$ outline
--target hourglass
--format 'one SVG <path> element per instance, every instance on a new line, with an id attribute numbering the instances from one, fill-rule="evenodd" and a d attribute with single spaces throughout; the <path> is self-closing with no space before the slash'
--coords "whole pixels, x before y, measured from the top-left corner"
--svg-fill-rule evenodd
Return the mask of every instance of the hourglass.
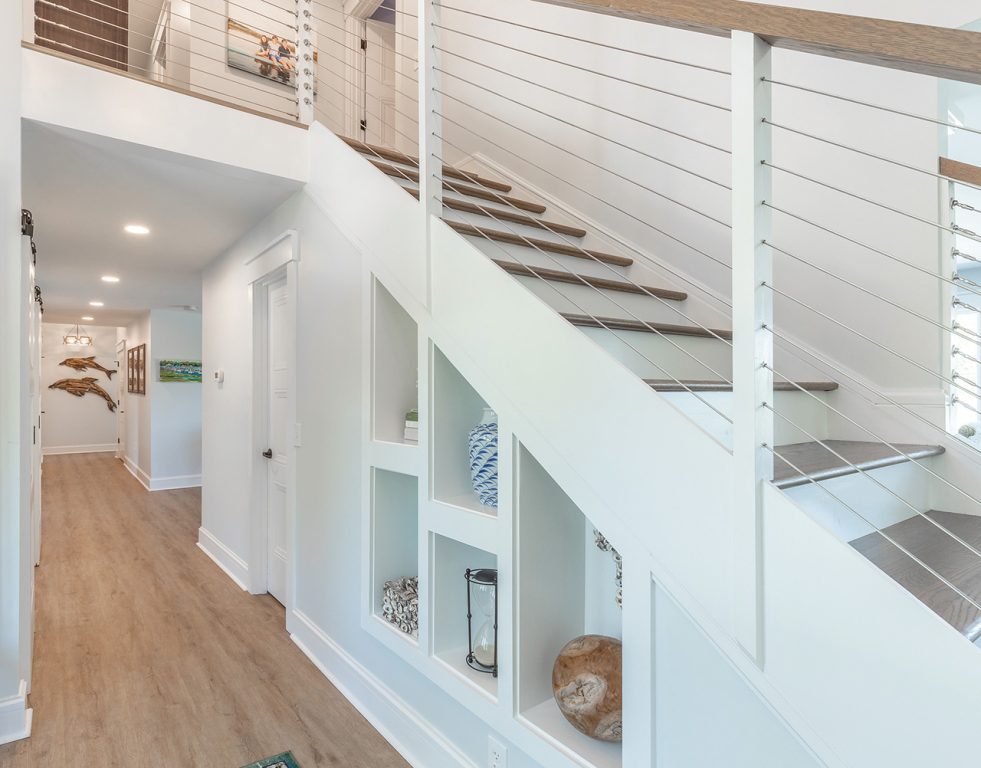
<path id="1" fill-rule="evenodd" d="M 465 573 L 467 584 L 467 609 L 469 650 L 466 661 L 468 665 L 476 671 L 490 673 L 496 677 L 498 672 L 497 653 L 497 571 L 493 569 L 467 569 Z"/>

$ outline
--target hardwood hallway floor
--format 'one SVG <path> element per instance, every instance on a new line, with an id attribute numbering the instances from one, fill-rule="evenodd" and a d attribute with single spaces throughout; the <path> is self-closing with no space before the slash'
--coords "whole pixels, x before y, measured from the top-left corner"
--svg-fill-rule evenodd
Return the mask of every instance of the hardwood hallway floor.
<path id="1" fill-rule="evenodd" d="M 33 690 L 34 732 L 30 739 L 0 747 L 0 768 L 233 768 L 290 749 L 303 767 L 386 768 L 408 765 L 299 651 L 284 630 L 284 609 L 269 596 L 254 597 L 240 590 L 195 546 L 200 517 L 199 490 L 147 492 L 109 453 L 47 457 L 44 464 L 42 562 L 37 571 L 37 610 Z"/>

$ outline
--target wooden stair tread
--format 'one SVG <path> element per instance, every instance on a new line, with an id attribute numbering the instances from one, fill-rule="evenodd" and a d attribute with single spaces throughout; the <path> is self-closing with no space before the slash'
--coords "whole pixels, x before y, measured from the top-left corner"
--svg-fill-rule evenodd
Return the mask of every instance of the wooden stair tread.
<path id="1" fill-rule="evenodd" d="M 628 282 L 577 274 L 534 266 L 527 266 L 513 262 L 494 259 L 495 263 L 509 273 L 520 276 L 537 277 L 548 281 L 590 286 L 602 289 L 644 295 L 650 295 L 669 300 L 682 301 L 687 298 L 687 293 L 655 287 L 640 287 Z"/>
<path id="2" fill-rule="evenodd" d="M 445 223 L 458 232 L 464 235 L 480 237 L 499 242 L 539 249 L 546 252 L 553 253 L 591 260 L 595 260 L 617 266 L 628 266 L 633 264 L 633 260 L 629 258 L 581 248 L 575 246 L 527 237 L 516 234 L 478 226 L 467 223 L 444 219 Z"/>
<path id="3" fill-rule="evenodd" d="M 819 481 L 853 474 L 859 470 L 869 470 L 904 463 L 910 459 L 920 459 L 944 454 L 944 447 L 932 445 L 896 444 L 896 448 L 903 452 L 904 456 L 883 443 L 845 440 L 824 440 L 823 442 L 847 461 L 840 459 L 827 448 L 816 442 L 810 442 L 778 446 L 775 451 L 787 460 L 774 456 L 774 483 L 777 487 L 785 489 L 808 484 L 812 479 Z M 791 464 L 799 468 L 805 475 L 801 475 Z"/>
<path id="4" fill-rule="evenodd" d="M 612 330 L 623 330 L 714 339 L 718 336 L 724 339 L 731 339 L 731 331 L 727 330 L 713 329 L 707 330 L 697 326 L 678 325 L 656 322 L 645 322 L 618 318 L 596 317 L 571 313 L 561 313 L 564 318 L 574 325 L 581 327 L 606 328 Z"/>
<path id="5" fill-rule="evenodd" d="M 913 558 L 915 557 L 977 603 L 981 605 L 981 558 L 927 520 L 917 516 L 885 528 L 883 533 L 897 543 L 899 548 L 877 531 L 850 542 L 854 548 L 949 624 L 973 642 L 981 635 L 981 611 Z M 981 552 L 981 517 L 931 510 L 925 514 Z"/>
<path id="6" fill-rule="evenodd" d="M 357 151 L 363 154 L 372 154 L 378 157 L 393 162 L 411 166 L 418 168 L 418 158 L 414 157 L 393 149 L 365 143 L 358 140 L 345 137 L 340 137 L 344 142 Z M 444 165 L 443 170 L 444 176 L 474 183 L 485 187 L 503 192 L 509 192 L 513 189 L 511 185 L 482 177 L 478 174 L 460 170 L 453 167 Z"/>
<path id="7" fill-rule="evenodd" d="M 732 392 L 733 385 L 722 381 L 698 380 L 684 380 L 680 383 L 669 379 L 644 379 L 646 383 L 658 392 L 683 392 L 687 391 L 700 392 Z M 774 382 L 773 391 L 786 391 L 795 392 L 801 389 L 810 392 L 824 392 L 837 390 L 839 386 L 836 382 L 803 381 L 794 383 L 786 382 Z"/>
<path id="8" fill-rule="evenodd" d="M 478 186 L 443 180 L 443 189 L 462 195 L 485 200 L 503 205 L 509 205 L 515 208 L 534 213 L 544 213 L 546 209 L 544 205 L 508 195 Z M 369 158 L 369 160 L 376 168 L 384 173 L 397 179 L 419 183 L 419 172 L 409 168 L 401 168 Z"/>
<path id="9" fill-rule="evenodd" d="M 541 229 L 578 238 L 586 237 L 587 231 L 581 228 L 540 219 L 520 213 L 516 211 L 497 207 L 477 204 L 455 198 L 446 197 L 443 201 L 444 207 L 454 210 L 484 216 L 492 220 L 501 220 Z M 418 200 L 420 194 L 418 189 L 405 187 L 406 191 Z"/>

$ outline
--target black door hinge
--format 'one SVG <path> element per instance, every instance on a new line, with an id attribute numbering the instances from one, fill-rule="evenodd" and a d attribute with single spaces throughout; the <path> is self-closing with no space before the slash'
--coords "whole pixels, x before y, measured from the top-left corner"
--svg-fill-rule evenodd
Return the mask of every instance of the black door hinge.
<path id="1" fill-rule="evenodd" d="M 362 38 L 360 42 L 360 44 L 361 50 L 366 51 L 367 49 L 368 42 L 366 39 Z"/>
<path id="2" fill-rule="evenodd" d="M 361 119 L 360 122 L 360 129 L 365 132 L 367 127 L 367 123 L 366 119 Z"/>
<path id="3" fill-rule="evenodd" d="M 21 223 L 22 231 L 22 235 L 30 237 L 33 237 L 34 231 L 33 215 L 28 209 L 22 209 Z"/>

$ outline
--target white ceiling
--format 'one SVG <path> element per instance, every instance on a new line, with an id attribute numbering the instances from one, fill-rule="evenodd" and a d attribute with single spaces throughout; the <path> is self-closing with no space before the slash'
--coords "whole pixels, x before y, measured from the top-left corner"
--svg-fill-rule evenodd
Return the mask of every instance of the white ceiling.
<path id="1" fill-rule="evenodd" d="M 201 269 L 302 186 L 298 182 L 147 147 L 24 120 L 23 153 L 23 205 L 34 213 L 39 283 L 42 287 L 46 322 L 77 322 L 82 315 L 94 316 L 93 325 L 126 325 L 148 309 L 201 305 Z M 143 237 L 126 234 L 122 228 L 128 223 L 146 224 L 152 232 Z M 118 276 L 122 282 L 110 286 L 99 279 L 106 274 Z M 104 308 L 89 307 L 89 301 L 104 301 Z M 174 130 L 180 130 L 179 119 L 175 119 Z"/>

